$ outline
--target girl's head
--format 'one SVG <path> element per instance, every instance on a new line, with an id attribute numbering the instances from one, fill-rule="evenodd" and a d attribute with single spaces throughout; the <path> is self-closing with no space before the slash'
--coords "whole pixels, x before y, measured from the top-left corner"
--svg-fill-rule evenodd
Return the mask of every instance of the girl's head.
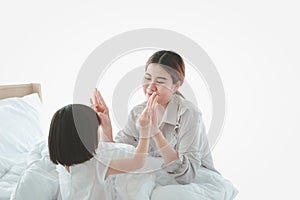
<path id="1" fill-rule="evenodd" d="M 159 96 L 158 103 L 165 107 L 168 103 L 172 97 L 175 92 L 180 94 L 177 90 L 183 83 L 185 76 L 185 65 L 183 60 L 180 55 L 174 52 L 170 51 L 163 50 L 155 53 L 149 58 L 146 64 L 145 73 L 143 81 L 143 89 L 145 94 L 148 99 L 153 92 L 157 92 Z"/>
<path id="2" fill-rule="evenodd" d="M 95 111 L 89 107 L 84 105 L 76 104 L 72 104 L 64 107 L 58 110 L 54 115 L 51 122 L 48 140 L 48 143 L 50 158 L 53 163 L 57 164 L 59 163 L 65 166 L 69 166 L 80 163 L 84 162 L 92 158 L 98 145 L 98 130 L 100 122 L 100 119 Z"/>

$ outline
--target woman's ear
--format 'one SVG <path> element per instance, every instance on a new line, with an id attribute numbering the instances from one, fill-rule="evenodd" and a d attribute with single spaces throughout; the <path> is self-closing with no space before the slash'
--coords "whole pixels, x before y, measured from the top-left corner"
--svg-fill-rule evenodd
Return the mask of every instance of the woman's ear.
<path id="1" fill-rule="evenodd" d="M 182 84 L 182 82 L 181 81 L 177 81 L 177 83 L 175 85 L 174 89 L 174 93 L 177 91 Z"/>

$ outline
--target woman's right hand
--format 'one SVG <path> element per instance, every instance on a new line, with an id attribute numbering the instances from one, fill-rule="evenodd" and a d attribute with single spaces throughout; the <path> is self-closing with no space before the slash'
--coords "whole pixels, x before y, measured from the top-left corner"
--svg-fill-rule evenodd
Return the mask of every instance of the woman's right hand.
<path id="1" fill-rule="evenodd" d="M 149 98 L 145 108 L 142 113 L 138 116 L 138 121 L 140 128 L 140 137 L 143 138 L 148 138 L 152 136 L 152 132 L 154 132 L 153 128 L 158 126 L 154 124 L 157 123 L 154 119 L 156 118 L 155 113 L 156 113 L 155 111 L 158 104 L 157 105 L 158 96 L 154 91 L 151 96 Z"/>

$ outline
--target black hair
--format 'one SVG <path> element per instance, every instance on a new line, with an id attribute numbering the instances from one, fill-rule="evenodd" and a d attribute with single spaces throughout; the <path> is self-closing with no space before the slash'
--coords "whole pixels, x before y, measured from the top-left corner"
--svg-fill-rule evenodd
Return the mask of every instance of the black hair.
<path id="1" fill-rule="evenodd" d="M 161 64 L 162 67 L 170 74 L 172 78 L 173 84 L 176 84 L 178 80 L 182 81 L 183 82 L 185 75 L 185 65 L 183 60 L 181 56 L 178 54 L 172 51 L 162 50 L 155 52 L 148 60 L 146 64 L 146 68 L 147 70 L 148 65 L 152 63 Z"/>
<path id="2" fill-rule="evenodd" d="M 160 50 L 160 51 L 155 52 L 148 60 L 146 64 L 145 71 L 146 71 L 149 65 L 153 63 L 158 64 L 170 74 L 172 79 L 172 83 L 175 84 L 179 81 L 181 81 L 181 85 L 182 85 L 185 77 L 185 64 L 183 59 L 180 55 L 173 51 L 164 50 Z M 184 96 L 178 91 L 176 91 L 176 93 L 184 98 Z"/>
<path id="3" fill-rule="evenodd" d="M 96 149 L 98 145 L 98 130 L 100 123 L 100 119 L 96 112 L 91 108 L 87 106 L 79 104 L 70 104 L 58 110 L 54 115 L 51 122 L 48 140 L 48 144 L 50 159 L 53 163 L 57 164 L 59 163 L 65 166 L 69 166 L 87 161 L 93 157 Z"/>

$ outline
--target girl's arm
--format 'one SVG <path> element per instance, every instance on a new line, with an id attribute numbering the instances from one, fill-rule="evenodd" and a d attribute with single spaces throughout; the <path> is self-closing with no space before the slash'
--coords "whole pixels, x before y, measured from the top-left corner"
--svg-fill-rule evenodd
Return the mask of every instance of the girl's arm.
<path id="1" fill-rule="evenodd" d="M 110 163 L 110 165 L 106 173 L 106 177 L 112 174 L 126 173 L 129 172 L 137 170 L 143 167 L 145 162 L 145 159 L 147 155 L 149 144 L 149 138 L 141 138 L 139 141 L 136 152 L 133 158 L 121 159 L 112 160 Z"/>

